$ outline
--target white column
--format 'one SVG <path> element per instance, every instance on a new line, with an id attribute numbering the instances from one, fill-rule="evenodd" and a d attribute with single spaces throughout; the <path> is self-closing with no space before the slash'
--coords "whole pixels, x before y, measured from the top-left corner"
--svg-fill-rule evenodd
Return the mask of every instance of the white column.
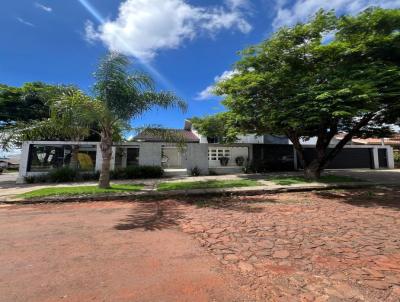
<path id="1" fill-rule="evenodd" d="M 25 183 L 25 178 L 27 174 L 28 167 L 29 153 L 30 142 L 23 142 L 22 146 L 20 162 L 19 169 L 19 174 L 16 183 L 20 184 Z"/>
<path id="2" fill-rule="evenodd" d="M 373 169 L 379 169 L 380 165 L 379 167 L 379 160 L 378 149 L 377 147 L 373 147 L 372 152 L 373 150 Z"/>
<path id="3" fill-rule="evenodd" d="M 390 169 L 394 169 L 395 167 L 394 159 L 394 155 L 393 148 L 391 146 L 387 146 L 386 148 L 387 154 L 388 168 Z"/>
<path id="4" fill-rule="evenodd" d="M 96 154 L 96 163 L 95 170 L 97 171 L 101 171 L 102 164 L 102 160 L 103 161 L 101 152 L 100 143 L 97 143 Z"/>
<path id="5" fill-rule="evenodd" d="M 209 175 L 208 148 L 208 144 L 195 144 L 187 144 L 186 149 L 182 157 L 182 163 L 183 167 L 187 169 L 187 173 L 190 174 L 191 170 L 196 166 L 200 170 L 202 175 Z"/>

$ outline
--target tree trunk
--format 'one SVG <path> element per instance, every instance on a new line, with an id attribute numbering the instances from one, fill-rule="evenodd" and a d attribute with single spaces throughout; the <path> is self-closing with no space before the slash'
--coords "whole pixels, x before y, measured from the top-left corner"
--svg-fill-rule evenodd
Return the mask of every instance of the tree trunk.
<path id="1" fill-rule="evenodd" d="M 104 189 L 110 188 L 110 168 L 112 153 L 112 132 L 105 129 L 104 129 L 101 134 L 101 140 L 100 147 L 102 154 L 102 166 L 99 181 L 99 188 L 106 188 Z"/>
<path id="2" fill-rule="evenodd" d="M 304 175 L 306 179 L 311 180 L 317 180 L 321 177 L 321 173 L 323 169 L 319 160 L 315 160 L 312 162 L 304 168 Z"/>
<path id="3" fill-rule="evenodd" d="M 78 159 L 79 149 L 79 145 L 73 145 L 72 148 L 71 152 L 70 167 L 75 170 L 78 170 L 78 163 L 79 163 Z"/>

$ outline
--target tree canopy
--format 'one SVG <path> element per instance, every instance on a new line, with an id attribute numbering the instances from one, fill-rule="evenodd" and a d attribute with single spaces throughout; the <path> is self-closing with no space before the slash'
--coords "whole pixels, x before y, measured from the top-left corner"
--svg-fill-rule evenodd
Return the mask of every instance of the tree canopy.
<path id="1" fill-rule="evenodd" d="M 309 176 L 317 178 L 323 169 L 353 137 L 385 125 L 399 122 L 400 110 L 400 9 L 392 9 L 370 8 L 356 16 L 348 16 L 336 17 L 333 11 L 319 11 L 310 22 L 280 29 L 268 39 L 243 51 L 241 59 L 236 63 L 233 77 L 217 84 L 216 90 L 218 94 L 226 96 L 223 104 L 228 108 L 237 129 L 259 134 L 284 134 L 293 142 L 302 164 Z M 316 156 L 312 162 L 306 162 L 300 140 L 308 137 L 317 137 Z M 340 130 L 346 133 L 344 139 L 331 149 L 328 149 L 331 140 Z"/>
<path id="2" fill-rule="evenodd" d="M 209 140 L 218 141 L 219 143 L 235 141 L 236 137 L 236 132 L 231 130 L 234 129 L 228 125 L 231 121 L 227 113 L 218 113 L 220 114 L 211 115 L 203 117 L 194 117 L 190 119 L 194 127 L 198 132 L 200 134 L 207 137 Z"/>
<path id="3" fill-rule="evenodd" d="M 43 118 L 47 118 L 50 116 L 50 112 L 48 102 L 58 91 L 58 87 L 56 86 L 46 84 L 39 82 L 33 82 L 31 83 L 26 83 L 21 87 L 14 87 L 0 84 L 0 125 L 4 126 L 7 125 L 14 124 L 17 122 L 29 122 L 33 120 L 39 120 Z"/>

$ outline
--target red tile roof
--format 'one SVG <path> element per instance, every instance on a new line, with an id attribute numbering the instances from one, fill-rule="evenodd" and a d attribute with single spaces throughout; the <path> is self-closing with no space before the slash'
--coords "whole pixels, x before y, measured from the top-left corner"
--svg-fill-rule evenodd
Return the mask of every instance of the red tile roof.
<path id="1" fill-rule="evenodd" d="M 144 130 L 132 139 L 135 141 L 158 142 L 166 142 L 173 139 L 175 136 L 177 140 L 183 139 L 184 142 L 189 143 L 199 143 L 200 139 L 191 131 L 180 129 L 161 129 L 153 132 L 150 130 Z M 156 133 L 160 131 L 162 133 Z"/>

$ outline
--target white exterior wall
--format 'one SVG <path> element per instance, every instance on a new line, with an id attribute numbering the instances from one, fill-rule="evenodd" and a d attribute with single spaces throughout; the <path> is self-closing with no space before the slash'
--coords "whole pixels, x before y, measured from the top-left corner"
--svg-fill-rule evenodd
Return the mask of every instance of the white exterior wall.
<path id="1" fill-rule="evenodd" d="M 228 166 L 231 167 L 237 167 L 235 160 L 237 157 L 242 156 L 246 159 L 249 160 L 249 148 L 247 147 L 233 147 L 225 146 L 227 147 L 221 146 L 210 146 L 209 145 L 208 150 L 214 149 L 218 149 L 229 150 L 230 156 L 229 155 L 230 161 L 229 159 Z M 220 161 L 218 159 L 216 160 L 210 160 L 208 161 L 209 165 L 210 168 L 221 167 Z"/>
<path id="2" fill-rule="evenodd" d="M 162 143 L 139 143 L 134 145 L 139 145 L 139 165 L 156 166 L 161 166 L 161 151 Z"/>
<path id="3" fill-rule="evenodd" d="M 394 155 L 393 147 L 389 146 L 387 149 L 387 155 L 388 167 L 389 169 L 393 169 L 395 168 Z"/>
<path id="4" fill-rule="evenodd" d="M 187 173 L 190 174 L 191 169 L 195 167 L 199 168 L 202 175 L 209 175 L 208 154 L 208 144 L 187 144 L 186 148 L 182 155 L 182 166 L 187 169 Z"/>

